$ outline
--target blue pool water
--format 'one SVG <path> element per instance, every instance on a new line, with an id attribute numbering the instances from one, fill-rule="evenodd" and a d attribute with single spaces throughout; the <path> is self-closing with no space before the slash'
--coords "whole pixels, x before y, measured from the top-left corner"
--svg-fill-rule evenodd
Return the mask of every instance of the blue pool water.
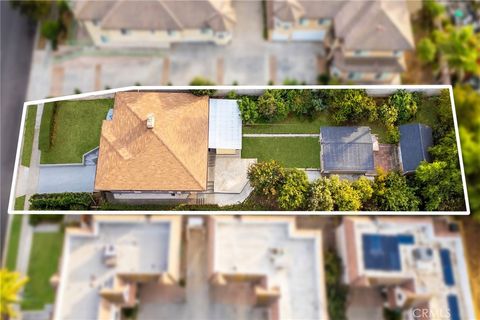
<path id="1" fill-rule="evenodd" d="M 446 285 L 451 286 L 455 285 L 455 283 L 450 253 L 451 252 L 447 249 L 440 249 L 440 255 L 443 273 L 443 278 Z"/>
<path id="2" fill-rule="evenodd" d="M 447 300 L 450 313 L 450 320 L 460 320 L 460 316 L 458 302 L 457 296 L 452 294 L 447 296 Z"/>

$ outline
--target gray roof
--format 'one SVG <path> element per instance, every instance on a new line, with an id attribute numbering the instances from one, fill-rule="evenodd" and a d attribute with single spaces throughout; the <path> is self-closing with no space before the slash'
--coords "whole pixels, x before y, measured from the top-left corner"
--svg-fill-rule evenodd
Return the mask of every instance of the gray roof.
<path id="1" fill-rule="evenodd" d="M 369 127 L 323 127 L 320 129 L 321 149 L 321 164 L 323 172 L 370 172 L 374 170 L 373 141 Z"/>
<path id="2" fill-rule="evenodd" d="M 411 172 L 416 170 L 421 161 L 430 161 L 430 157 L 428 150 L 433 144 L 432 129 L 425 125 L 416 123 L 414 124 L 401 125 L 399 128 L 400 132 L 400 143 L 401 157 L 403 169 L 404 172 Z"/>

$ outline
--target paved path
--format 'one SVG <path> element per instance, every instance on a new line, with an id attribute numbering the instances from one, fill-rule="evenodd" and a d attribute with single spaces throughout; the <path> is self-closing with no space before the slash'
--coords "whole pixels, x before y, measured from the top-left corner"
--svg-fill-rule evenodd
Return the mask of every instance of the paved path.
<path id="1" fill-rule="evenodd" d="M 276 137 L 289 137 L 287 138 L 296 137 L 319 137 L 319 134 L 243 134 L 243 137 L 269 137 L 267 138 Z"/>
<path id="2" fill-rule="evenodd" d="M 39 141 L 39 135 L 44 104 L 42 103 L 37 105 L 37 111 L 35 123 L 35 127 L 33 141 L 32 153 L 30 165 L 29 170 L 29 176 L 28 180 L 29 184 L 26 191 L 25 210 L 29 210 L 29 199 L 31 195 L 37 193 L 37 189 L 39 178 L 40 171 L 39 167 L 40 163 L 40 150 L 38 149 Z"/>

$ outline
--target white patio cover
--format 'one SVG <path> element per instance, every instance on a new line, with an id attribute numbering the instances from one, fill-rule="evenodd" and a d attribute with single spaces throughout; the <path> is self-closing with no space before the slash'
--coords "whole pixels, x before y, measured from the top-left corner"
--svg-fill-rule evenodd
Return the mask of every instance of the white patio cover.
<path id="1" fill-rule="evenodd" d="M 242 123 L 238 106 L 237 100 L 229 99 L 209 99 L 209 138 L 208 147 L 214 149 L 241 149 L 242 145 Z"/>

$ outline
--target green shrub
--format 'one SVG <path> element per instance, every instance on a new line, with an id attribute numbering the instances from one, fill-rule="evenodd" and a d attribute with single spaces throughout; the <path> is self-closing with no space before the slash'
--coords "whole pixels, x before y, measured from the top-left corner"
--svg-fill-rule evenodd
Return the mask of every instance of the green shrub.
<path id="1" fill-rule="evenodd" d="M 373 200 L 378 209 L 384 211 L 415 211 L 419 210 L 420 200 L 415 194 L 415 190 L 407 184 L 406 177 L 397 172 L 392 172 L 386 173 L 380 170 L 375 178 L 374 185 L 374 193 Z"/>
<path id="2" fill-rule="evenodd" d="M 417 103 L 417 98 L 415 94 L 404 89 L 398 90 L 392 95 L 388 98 L 388 104 L 396 109 L 397 109 L 398 113 L 397 124 L 405 123 L 415 117 L 418 108 Z"/>
<path id="3" fill-rule="evenodd" d="M 56 102 L 51 102 L 44 105 L 39 135 L 39 146 L 38 146 L 41 151 L 48 151 L 54 143 L 55 135 L 54 129 L 55 125 L 55 119 L 57 112 L 58 107 Z"/>
<path id="4" fill-rule="evenodd" d="M 244 124 L 252 124 L 257 122 L 259 118 L 259 113 L 257 104 L 254 100 L 247 96 L 243 96 L 238 102 L 239 109 L 242 120 Z"/>
<path id="5" fill-rule="evenodd" d="M 30 209 L 33 210 L 87 210 L 92 205 L 93 201 L 92 195 L 89 193 L 74 193 L 67 192 L 63 193 L 35 194 L 30 198 Z"/>
<path id="6" fill-rule="evenodd" d="M 343 271 L 342 261 L 338 255 L 333 250 L 328 250 L 325 254 L 324 262 L 325 268 L 325 275 L 327 288 L 328 310 L 330 318 L 333 319 L 346 320 L 346 311 L 347 307 L 346 304 L 348 292 L 348 287 L 341 283 L 341 278 Z"/>
<path id="7" fill-rule="evenodd" d="M 436 46 L 430 38 L 423 38 L 418 44 L 417 49 L 417 53 L 420 60 L 425 63 L 429 63 L 434 61 L 436 56 L 437 49 Z"/>
<path id="8" fill-rule="evenodd" d="M 286 169 L 284 175 L 282 183 L 278 193 L 278 199 L 277 199 L 279 207 L 285 210 L 296 210 L 304 207 L 306 199 L 306 194 L 308 189 L 309 183 L 306 173 L 304 171 L 296 169 Z"/>
<path id="9" fill-rule="evenodd" d="M 333 119 L 337 124 L 341 124 L 361 121 L 363 120 L 367 120 L 371 122 L 377 120 L 377 107 L 374 99 L 368 96 L 365 90 L 361 89 L 347 89 L 335 91 L 329 94 L 329 99 L 330 109 L 333 115 Z"/>
<path id="10" fill-rule="evenodd" d="M 61 29 L 61 25 L 59 21 L 52 20 L 48 20 L 44 22 L 43 21 L 41 28 L 41 34 L 47 39 L 51 41 L 52 47 L 55 50 L 57 47 L 57 39 L 60 33 Z"/>
<path id="11" fill-rule="evenodd" d="M 195 77 L 190 83 L 191 86 L 213 86 L 216 84 L 215 83 L 205 78 L 201 77 Z M 197 96 L 203 96 L 205 95 L 210 96 L 214 94 L 215 94 L 216 90 L 214 89 L 194 89 L 196 90 L 191 90 L 191 93 Z"/>
<path id="12" fill-rule="evenodd" d="M 260 96 L 257 103 L 259 115 L 260 115 L 261 119 L 267 122 L 274 121 L 280 121 L 286 118 L 289 112 L 287 104 L 286 104 L 282 95 L 282 91 L 278 90 L 266 90 L 262 96 Z"/>
<path id="13" fill-rule="evenodd" d="M 330 191 L 328 178 L 323 177 L 318 179 L 311 184 L 310 183 L 307 205 L 308 210 L 319 211 L 332 211 L 334 208 L 334 202 Z"/>

